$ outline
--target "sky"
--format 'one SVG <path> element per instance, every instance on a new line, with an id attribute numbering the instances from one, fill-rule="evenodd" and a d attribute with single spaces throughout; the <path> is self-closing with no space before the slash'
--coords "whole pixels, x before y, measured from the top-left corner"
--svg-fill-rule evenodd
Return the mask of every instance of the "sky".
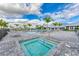
<path id="1" fill-rule="evenodd" d="M 31 21 L 33 20 L 34 22 L 34 20 L 39 21 L 43 21 L 43 18 L 47 16 L 50 16 L 51 17 L 53 22 L 60 22 L 64 24 L 77 23 L 79 22 L 79 4 L 77 3 L 4 3 L 6 4 L 1 3 L 0 6 L 0 18 L 6 19 L 6 21 L 28 21 L 26 20 Z"/>

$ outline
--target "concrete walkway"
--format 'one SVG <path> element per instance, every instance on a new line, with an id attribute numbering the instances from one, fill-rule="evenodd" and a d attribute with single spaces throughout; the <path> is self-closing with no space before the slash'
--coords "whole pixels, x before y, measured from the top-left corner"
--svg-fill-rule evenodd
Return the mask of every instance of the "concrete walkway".
<path id="1" fill-rule="evenodd" d="M 18 32 L 9 32 L 8 35 L 5 36 L 0 43 L 0 55 L 4 55 L 2 56 L 8 55 L 6 56 L 10 55 L 8 56 L 12 55 L 14 56 L 18 56 L 22 55 L 20 56 L 24 55 L 23 51 L 22 51 L 20 46 L 18 42 L 21 40 L 26 40 L 31 39 L 37 37 L 45 37 L 49 39 L 63 43 L 65 43 L 60 45 L 62 46 L 57 49 L 55 54 L 53 55 L 59 55 L 57 56 L 66 55 L 77 55 L 75 56 L 79 55 L 79 51 L 78 53 L 79 49 L 79 43 L 78 45 L 79 41 L 78 38 L 75 32 L 71 32 L 67 31 L 69 32 L 65 31 L 58 31 L 50 32 L 50 34 L 47 32 L 40 32 L 40 35 L 31 34 L 31 35 L 26 34 L 26 32 L 20 32 L 22 31 Z M 52 54 L 53 53 L 49 54 L 52 55 Z"/>

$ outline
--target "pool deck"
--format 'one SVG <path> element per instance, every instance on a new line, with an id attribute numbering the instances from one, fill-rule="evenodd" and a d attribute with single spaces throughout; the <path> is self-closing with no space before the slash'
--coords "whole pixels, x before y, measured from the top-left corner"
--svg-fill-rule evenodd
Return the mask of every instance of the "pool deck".
<path id="1" fill-rule="evenodd" d="M 25 33 L 27 32 L 22 32 L 20 31 L 16 32 L 12 31 L 7 33 L 9 34 L 5 36 L 2 40 L 1 42 L 0 40 L 0 55 L 5 56 L 24 56 L 23 50 L 22 52 L 19 42 L 18 44 L 18 42 L 22 40 L 26 40 L 38 37 L 45 37 L 52 41 L 60 42 L 57 47 L 53 53 L 49 53 L 50 56 L 54 55 L 55 56 L 68 56 L 66 55 L 75 56 L 79 56 L 79 43 L 78 45 L 79 41 L 78 37 L 75 32 L 63 31 L 54 31 L 49 33 L 47 32 L 40 32 L 40 35 L 34 35 L 36 34 L 32 35 L 29 35 Z M 49 51 L 49 52 L 53 52 L 51 51 L 53 50 Z"/>

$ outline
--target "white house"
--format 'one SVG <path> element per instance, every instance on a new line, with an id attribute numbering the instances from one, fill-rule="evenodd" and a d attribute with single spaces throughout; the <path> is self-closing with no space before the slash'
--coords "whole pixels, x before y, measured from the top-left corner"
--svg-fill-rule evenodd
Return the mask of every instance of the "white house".
<path id="1" fill-rule="evenodd" d="M 79 23 L 73 23 L 75 24 L 70 24 L 66 25 L 66 29 L 73 30 L 75 30 L 79 25 Z"/>

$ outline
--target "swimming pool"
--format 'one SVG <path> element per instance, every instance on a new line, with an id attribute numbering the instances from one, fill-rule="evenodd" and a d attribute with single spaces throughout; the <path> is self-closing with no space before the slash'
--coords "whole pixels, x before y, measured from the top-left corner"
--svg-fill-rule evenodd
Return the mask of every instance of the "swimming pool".
<path id="1" fill-rule="evenodd" d="M 53 49 L 53 51 L 56 46 L 57 45 L 53 43 L 51 44 L 47 41 L 44 40 L 44 38 L 34 38 L 30 40 L 22 41 L 20 43 L 21 47 L 25 55 L 32 56 L 43 56 L 48 55 L 48 52 L 52 49 Z"/>
<path id="2" fill-rule="evenodd" d="M 26 32 L 26 34 L 39 34 L 36 32 Z"/>

